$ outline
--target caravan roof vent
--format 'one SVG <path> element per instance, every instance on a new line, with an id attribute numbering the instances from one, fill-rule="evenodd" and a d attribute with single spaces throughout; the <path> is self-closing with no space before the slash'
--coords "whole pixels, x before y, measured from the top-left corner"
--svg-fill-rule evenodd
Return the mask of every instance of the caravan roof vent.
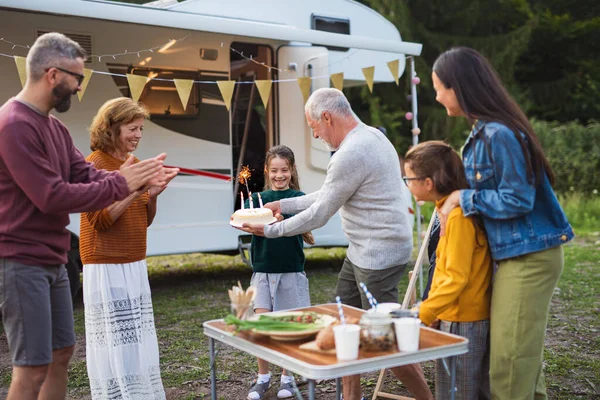
<path id="1" fill-rule="evenodd" d="M 311 14 L 311 28 L 315 30 L 333 33 L 340 34 L 350 35 L 350 21 L 347 19 L 336 18 Z M 326 46 L 329 50 L 338 51 L 345 51 L 350 50 L 347 48 L 338 47 L 330 46 Z"/>
<path id="2" fill-rule="evenodd" d="M 63 32 L 59 32 L 78 43 L 86 52 L 88 56 L 86 63 L 90 63 L 93 61 L 90 57 L 93 53 L 92 40 L 92 36 L 87 34 L 67 33 Z M 46 30 L 38 30 L 37 35 L 38 37 L 44 34 L 51 32 Z"/>

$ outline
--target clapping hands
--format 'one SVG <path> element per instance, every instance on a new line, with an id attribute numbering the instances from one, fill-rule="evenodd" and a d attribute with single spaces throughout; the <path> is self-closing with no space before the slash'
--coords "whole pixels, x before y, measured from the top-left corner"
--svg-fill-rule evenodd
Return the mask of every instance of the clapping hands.
<path id="1" fill-rule="evenodd" d="M 119 170 L 120 174 L 126 179 L 129 190 L 131 193 L 147 188 L 151 191 L 150 195 L 155 197 L 162 193 L 168 184 L 179 172 L 179 168 L 170 168 L 164 167 L 164 161 L 166 158 L 166 153 L 161 153 L 158 156 L 134 163 L 134 156 L 130 155 L 126 161 L 122 165 Z"/>

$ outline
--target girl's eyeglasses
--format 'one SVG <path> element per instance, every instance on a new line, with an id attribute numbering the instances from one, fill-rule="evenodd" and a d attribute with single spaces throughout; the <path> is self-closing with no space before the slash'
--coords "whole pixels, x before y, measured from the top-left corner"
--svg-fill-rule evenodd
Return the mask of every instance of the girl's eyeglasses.
<path id="1" fill-rule="evenodd" d="M 422 180 L 426 178 L 420 177 L 409 177 L 403 176 L 402 178 L 407 186 L 408 186 L 409 182 L 415 180 Z"/>

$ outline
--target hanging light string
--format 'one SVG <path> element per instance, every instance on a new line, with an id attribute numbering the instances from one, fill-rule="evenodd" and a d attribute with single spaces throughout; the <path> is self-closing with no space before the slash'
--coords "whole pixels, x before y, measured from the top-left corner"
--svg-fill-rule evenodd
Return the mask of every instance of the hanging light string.
<path id="1" fill-rule="evenodd" d="M 121 74 L 102 71 L 92 70 L 93 75 L 94 74 L 106 75 L 110 76 L 127 78 L 127 74 Z M 274 83 L 297 82 L 297 78 L 292 78 L 288 79 L 270 80 Z M 217 84 L 219 81 L 201 81 L 193 80 L 193 84 Z M 312 80 L 322 79 L 326 78 L 330 78 L 330 74 L 310 77 L 308 77 Z M 158 78 L 149 78 L 148 80 L 162 81 L 167 82 L 176 82 L 172 79 Z M 254 81 L 236 81 L 235 84 L 254 84 Z M 15 59 L 15 56 L 7 54 L 1 53 L 0 52 L 0 56 L 11 58 Z"/>
<path id="2" fill-rule="evenodd" d="M 249 56 L 244 55 L 243 52 L 237 50 L 232 47 L 229 49 L 239 55 L 245 59 L 263 67 L 267 68 L 269 72 L 272 70 L 276 70 L 280 72 L 297 72 L 294 70 L 284 68 L 280 68 L 269 65 L 264 62 L 260 62 L 254 59 L 251 55 Z M 352 57 L 352 56 L 361 49 L 355 49 L 344 57 L 334 62 L 316 69 L 318 71 L 328 68 L 334 65 L 344 62 Z M 414 56 L 405 56 L 405 59 L 409 59 Z M 221 41 L 221 47 L 224 47 L 224 43 Z"/>
<path id="3" fill-rule="evenodd" d="M 127 78 L 127 74 L 122 74 L 100 71 L 96 70 L 92 70 L 93 74 L 105 75 L 110 76 Z M 297 82 L 296 78 L 290 79 L 271 80 L 274 83 Z M 201 81 L 193 80 L 193 84 L 217 84 L 219 81 Z M 158 78 L 149 78 L 149 80 L 161 81 L 166 82 L 176 82 L 172 79 Z M 331 77 L 328 75 L 323 75 L 321 76 L 311 77 L 312 80 L 328 78 Z M 235 84 L 254 84 L 254 81 L 236 81 Z M 1 53 L 0 52 L 0 56 L 11 58 L 15 59 L 15 56 L 7 54 Z"/>
<path id="4" fill-rule="evenodd" d="M 7 40 L 3 38 L 0 38 L 0 42 L 2 42 L 6 43 L 11 46 L 12 46 L 12 49 L 14 49 L 18 47 L 21 48 L 30 49 L 30 46 L 28 45 L 23 45 L 17 44 L 13 42 Z"/>
<path id="5" fill-rule="evenodd" d="M 154 51 L 158 51 L 163 48 L 170 47 L 184 40 L 190 36 L 190 34 L 185 36 L 178 39 L 172 39 L 162 45 L 153 47 L 148 49 L 144 49 L 135 51 L 131 51 L 125 50 L 124 52 L 112 54 L 94 55 L 88 56 L 91 58 L 98 58 L 98 61 L 101 62 L 101 59 L 105 57 L 111 57 L 114 59 L 119 56 L 133 55 L 137 55 L 138 58 L 140 58 L 140 54 L 147 52 L 153 53 Z"/>
<path id="6" fill-rule="evenodd" d="M 150 48 L 133 51 L 126 50 L 120 53 L 96 55 L 90 55 L 89 58 L 98 58 L 99 63 L 105 57 L 111 57 L 115 59 L 120 56 L 135 55 L 139 58 L 141 53 L 158 51 L 163 48 L 170 47 L 188 38 L 192 33 L 178 39 L 172 39 L 162 45 Z M 268 69 L 269 71 L 274 70 L 281 72 L 297 72 L 297 71 L 285 68 L 278 68 L 256 60 L 251 56 L 246 56 L 240 51 L 232 47 L 229 47 L 230 50 L 247 60 Z M 325 66 L 315 69 L 318 71 L 343 62 L 351 58 L 359 49 L 355 49 L 343 58 Z M 31 45 L 21 45 L 0 37 L 0 41 L 12 46 L 12 49 L 19 48 L 30 49 Z M 94 70 L 93 73 L 98 74 L 127 78 L 125 74 L 119 74 Z M 288 79 L 272 80 L 273 83 L 292 82 L 297 82 L 297 79 Z M 194 80 L 193 83 L 204 84 L 217 84 L 217 81 L 198 81 Z M 153 80 L 169 82 L 174 82 L 174 79 L 152 78 L 148 80 Z M 322 76 L 310 77 L 313 80 L 327 78 L 331 75 L 320 75 Z M 235 84 L 253 84 L 253 81 L 240 81 Z M 0 53 L 0 56 L 14 58 L 14 56 L 8 54 Z M 406 60 L 414 56 L 405 56 Z M 221 41 L 221 47 L 224 47 L 224 43 Z"/>
<path id="7" fill-rule="evenodd" d="M 120 53 L 96 55 L 89 55 L 89 58 L 97 58 L 100 63 L 102 58 L 109 57 L 115 59 L 122 56 L 135 55 L 140 58 L 142 53 L 158 51 L 166 46 L 170 47 L 182 41 L 191 36 L 191 32 L 185 36 L 178 39 L 171 39 L 167 42 L 159 46 L 152 47 L 152 48 L 133 51 L 126 50 Z M 247 60 L 265 68 L 269 71 L 274 70 L 281 72 L 295 72 L 297 71 L 285 68 L 279 68 L 268 64 L 264 62 L 257 61 L 252 55 L 248 56 L 244 55 L 243 52 L 229 46 L 230 50 Z M 337 64 L 344 62 L 352 57 L 360 49 L 355 49 L 344 57 L 334 62 L 316 69 L 318 71 L 325 69 Z M 12 49 L 19 48 L 30 49 L 31 45 L 22 45 L 13 42 L 0 37 L 0 41 L 12 46 Z M 411 58 L 414 56 L 405 56 L 406 60 Z M 224 43 L 221 41 L 221 47 L 224 47 Z"/>
<path id="8" fill-rule="evenodd" d="M 269 73 L 272 70 L 276 70 L 280 72 L 295 72 L 292 70 L 283 68 L 279 68 L 272 66 L 269 65 L 264 62 L 260 62 L 256 60 L 250 55 L 249 57 L 244 55 L 243 52 L 237 50 L 232 47 L 229 47 L 229 49 L 239 55 L 245 59 L 250 61 L 256 64 L 264 67 L 268 69 Z M 224 47 L 224 43 L 222 41 L 221 43 L 221 47 Z"/>
<path id="9" fill-rule="evenodd" d="M 98 55 L 94 54 L 87 56 L 90 58 L 97 58 L 100 63 L 102 58 L 109 57 L 116 59 L 116 57 L 131 55 L 135 55 L 139 58 L 142 53 L 148 52 L 152 53 L 161 49 L 164 48 L 170 47 L 188 38 L 192 34 L 187 34 L 187 35 L 178 39 L 171 39 L 167 42 L 159 46 L 156 46 L 151 48 L 132 51 L 125 50 L 125 51 L 119 53 Z M 0 42 L 6 43 L 12 47 L 12 49 L 19 48 L 29 49 L 32 47 L 29 45 L 21 45 L 5 39 L 0 37 Z"/>

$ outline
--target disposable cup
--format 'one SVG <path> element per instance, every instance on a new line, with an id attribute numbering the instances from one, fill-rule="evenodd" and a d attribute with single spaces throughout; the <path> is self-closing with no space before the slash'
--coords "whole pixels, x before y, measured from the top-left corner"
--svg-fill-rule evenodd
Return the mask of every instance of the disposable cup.
<path id="1" fill-rule="evenodd" d="M 337 360 L 344 361 L 354 360 L 358 358 L 360 326 L 355 324 L 345 324 L 340 325 L 333 326 Z"/>
<path id="2" fill-rule="evenodd" d="M 398 346 L 398 350 L 402 352 L 413 352 L 419 350 L 419 341 L 421 321 L 417 318 L 399 318 L 393 320 L 395 329 L 396 338 Z"/>

